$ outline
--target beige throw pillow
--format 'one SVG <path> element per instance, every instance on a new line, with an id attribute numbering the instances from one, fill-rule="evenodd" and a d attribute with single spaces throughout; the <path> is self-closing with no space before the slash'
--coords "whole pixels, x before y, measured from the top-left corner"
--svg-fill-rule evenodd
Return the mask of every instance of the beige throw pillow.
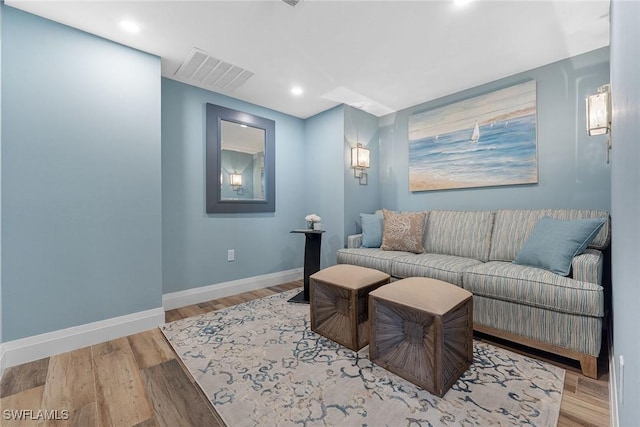
<path id="1" fill-rule="evenodd" d="M 383 210 L 383 234 L 381 248 L 383 250 L 405 251 L 415 253 L 424 253 L 425 251 L 422 243 L 425 224 L 426 212 L 406 213 L 399 213 Z"/>

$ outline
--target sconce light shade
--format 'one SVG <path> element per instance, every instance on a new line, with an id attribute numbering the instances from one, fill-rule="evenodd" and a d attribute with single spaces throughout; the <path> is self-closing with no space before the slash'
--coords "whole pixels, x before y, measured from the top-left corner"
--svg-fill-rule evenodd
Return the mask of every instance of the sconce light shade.
<path id="1" fill-rule="evenodd" d="M 230 185 L 235 188 L 243 186 L 242 185 L 242 175 L 234 171 L 235 172 L 230 174 Z"/>
<path id="2" fill-rule="evenodd" d="M 586 122 L 587 132 L 589 136 L 601 135 L 609 133 L 611 129 L 612 112 L 611 101 L 610 84 L 606 84 L 598 88 L 598 94 L 591 95 L 586 98 Z M 611 138 L 607 138 L 606 145 L 606 158 L 607 164 L 610 162 Z"/>
<path id="3" fill-rule="evenodd" d="M 598 89 L 598 93 L 594 95 L 591 95 L 586 98 L 586 108 L 587 132 L 589 136 L 602 135 L 608 133 L 610 129 L 611 119 L 611 103 L 610 98 L 609 85 L 604 85 Z"/>
<path id="4" fill-rule="evenodd" d="M 351 164 L 353 168 L 358 169 L 364 169 L 370 167 L 370 150 L 362 147 L 363 146 L 358 142 L 357 146 L 351 149 Z"/>
<path id="5" fill-rule="evenodd" d="M 351 149 L 351 165 L 354 170 L 354 177 L 358 178 L 360 185 L 368 185 L 368 175 L 363 171 L 370 167 L 370 150 L 363 147 L 359 142 L 357 146 Z"/>

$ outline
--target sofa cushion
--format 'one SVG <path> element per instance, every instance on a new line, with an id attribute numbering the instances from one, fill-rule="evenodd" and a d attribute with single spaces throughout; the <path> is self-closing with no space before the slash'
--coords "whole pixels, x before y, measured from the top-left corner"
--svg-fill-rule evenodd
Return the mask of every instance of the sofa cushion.
<path id="1" fill-rule="evenodd" d="M 557 219 L 569 220 L 593 218 L 607 218 L 607 221 L 598 233 L 589 246 L 594 249 L 603 250 L 608 246 L 610 237 L 610 227 L 608 219 L 609 215 L 607 211 L 589 210 L 548 209 L 544 210 L 500 210 L 496 212 L 492 236 L 489 260 L 494 261 L 513 261 L 535 226 L 542 217 L 547 216 Z"/>
<path id="2" fill-rule="evenodd" d="M 375 269 L 391 275 L 391 261 L 395 258 L 407 255 L 407 252 L 397 251 L 384 251 L 378 248 L 347 248 L 337 250 L 337 264 L 350 264 Z"/>
<path id="3" fill-rule="evenodd" d="M 383 230 L 382 243 L 380 249 L 388 251 L 404 251 L 416 253 L 422 253 L 425 251 L 422 242 L 425 225 L 426 212 L 400 213 L 384 210 Z"/>
<path id="4" fill-rule="evenodd" d="M 570 272 L 573 258 L 582 253 L 598 232 L 606 220 L 602 218 L 573 220 L 557 220 L 546 216 L 540 219 L 518 253 L 513 263 L 541 268 L 563 276 L 568 276 Z"/>
<path id="5" fill-rule="evenodd" d="M 392 276 L 399 278 L 416 277 L 426 277 L 440 280 L 451 283 L 458 286 L 462 286 L 462 274 L 465 269 L 482 263 L 478 260 L 448 255 L 426 253 L 424 254 L 406 254 L 405 252 L 404 256 L 394 258 L 391 263 Z"/>
<path id="6" fill-rule="evenodd" d="M 362 231 L 362 246 L 369 248 L 377 248 L 381 247 L 383 227 L 383 216 L 376 214 L 366 214 L 360 213 L 360 219 Z"/>
<path id="7" fill-rule="evenodd" d="M 566 313 L 590 316 L 602 317 L 604 312 L 604 305 L 603 288 L 595 284 L 583 282 L 560 276 L 549 271 L 537 268 L 518 265 L 506 262 L 490 262 L 468 268 L 463 275 L 463 287 L 474 294 L 496 299 L 514 302 L 524 305 L 528 305 Z"/>
<path id="8" fill-rule="evenodd" d="M 425 252 L 471 258 L 482 261 L 487 261 L 489 256 L 492 230 L 494 217 L 494 212 L 482 211 L 430 211 L 425 236 Z"/>

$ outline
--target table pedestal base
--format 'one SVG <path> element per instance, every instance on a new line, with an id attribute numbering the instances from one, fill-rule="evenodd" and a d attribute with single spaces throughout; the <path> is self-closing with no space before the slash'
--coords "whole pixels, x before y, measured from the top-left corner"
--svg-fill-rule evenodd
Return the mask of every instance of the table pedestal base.
<path id="1" fill-rule="evenodd" d="M 320 270 L 321 237 L 324 230 L 316 230 L 304 229 L 302 230 L 294 230 L 290 233 L 300 233 L 305 235 L 304 269 L 304 284 L 303 291 L 289 300 L 288 302 L 309 304 L 309 276 L 310 276 Z"/>
<path id="2" fill-rule="evenodd" d="M 309 300 L 307 299 L 305 299 L 305 294 L 304 290 L 288 300 L 288 302 L 295 303 L 309 304 Z"/>

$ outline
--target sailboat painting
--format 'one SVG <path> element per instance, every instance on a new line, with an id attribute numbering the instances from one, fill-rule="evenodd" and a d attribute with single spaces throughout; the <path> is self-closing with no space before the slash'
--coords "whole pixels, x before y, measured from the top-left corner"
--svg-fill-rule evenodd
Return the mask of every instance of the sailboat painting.
<path id="1" fill-rule="evenodd" d="M 409 167 L 409 189 L 413 192 L 450 189 L 527 184 L 535 184 L 538 180 L 536 123 L 536 82 L 533 80 L 452 104 L 413 114 L 409 117 L 408 129 Z"/>
<path id="2" fill-rule="evenodd" d="M 477 143 L 479 139 L 480 136 L 479 129 L 478 121 L 476 120 L 474 124 L 474 126 L 471 138 L 470 137 L 470 142 L 473 143 Z"/>

